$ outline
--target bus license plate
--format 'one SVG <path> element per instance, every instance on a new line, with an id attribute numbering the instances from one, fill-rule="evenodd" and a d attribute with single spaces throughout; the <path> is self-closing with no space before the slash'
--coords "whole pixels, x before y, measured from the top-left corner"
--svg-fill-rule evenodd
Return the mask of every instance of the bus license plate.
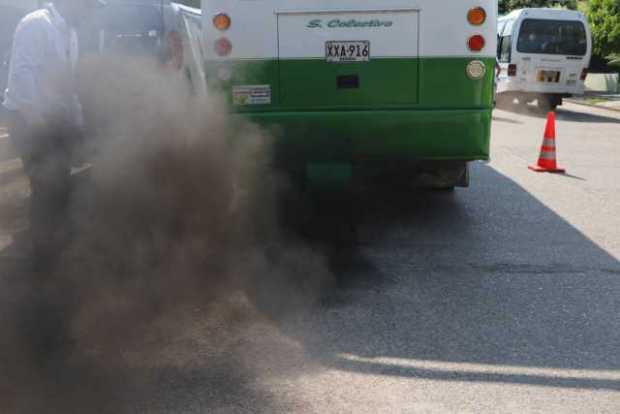
<path id="1" fill-rule="evenodd" d="M 366 62 L 370 60 L 370 41 L 327 41 L 325 45 L 326 61 L 333 63 L 362 62 Z"/>
<path id="2" fill-rule="evenodd" d="M 538 73 L 538 81 L 541 82 L 559 83 L 560 79 L 561 72 L 557 71 L 540 70 Z"/>

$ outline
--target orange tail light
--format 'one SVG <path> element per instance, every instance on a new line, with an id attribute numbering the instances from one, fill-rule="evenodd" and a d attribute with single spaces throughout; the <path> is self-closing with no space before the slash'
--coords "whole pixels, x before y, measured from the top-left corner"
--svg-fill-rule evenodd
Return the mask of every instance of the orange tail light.
<path id="1" fill-rule="evenodd" d="M 229 29 L 231 26 L 231 19 L 227 14 L 221 13 L 222 14 L 217 14 L 213 19 L 213 24 L 215 28 L 221 31 L 225 31 Z"/>
<path id="2" fill-rule="evenodd" d="M 476 7 L 478 8 L 473 8 L 469 10 L 467 17 L 469 23 L 475 26 L 479 26 L 485 23 L 485 22 L 487 18 L 487 14 L 484 8 L 480 7 Z"/>

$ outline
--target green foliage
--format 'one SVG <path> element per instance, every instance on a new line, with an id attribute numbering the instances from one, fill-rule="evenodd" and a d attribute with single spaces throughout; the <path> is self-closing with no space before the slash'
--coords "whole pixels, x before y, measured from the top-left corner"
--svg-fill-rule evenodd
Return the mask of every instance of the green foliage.
<path id="1" fill-rule="evenodd" d="M 589 0 L 587 8 L 587 14 L 592 30 L 594 46 L 594 54 L 601 56 L 606 56 L 612 54 L 620 54 L 620 0 Z"/>
<path id="2" fill-rule="evenodd" d="M 578 0 L 499 0 L 499 10 L 500 14 L 505 14 L 515 9 L 528 8 L 553 7 L 562 7 L 572 9 L 577 9 Z"/>
<path id="3" fill-rule="evenodd" d="M 615 53 L 617 54 L 613 54 L 608 57 L 610 67 L 611 66 L 620 68 L 620 53 Z"/>

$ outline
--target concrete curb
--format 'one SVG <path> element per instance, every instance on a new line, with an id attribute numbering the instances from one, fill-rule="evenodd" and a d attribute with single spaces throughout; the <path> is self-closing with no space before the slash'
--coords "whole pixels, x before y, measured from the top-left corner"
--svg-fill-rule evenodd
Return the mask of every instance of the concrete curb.
<path id="1" fill-rule="evenodd" d="M 592 104 L 578 100 L 569 99 L 565 98 L 564 101 L 567 102 L 578 105 L 589 107 L 606 110 L 618 113 L 620 113 L 620 109 L 612 108 L 600 105 L 594 104 Z"/>

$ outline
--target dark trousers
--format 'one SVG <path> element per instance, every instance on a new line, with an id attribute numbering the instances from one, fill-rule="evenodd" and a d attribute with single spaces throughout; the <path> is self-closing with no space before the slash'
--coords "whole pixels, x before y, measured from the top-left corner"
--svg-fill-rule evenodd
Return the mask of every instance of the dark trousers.
<path id="1" fill-rule="evenodd" d="M 22 159 L 25 172 L 29 178 L 31 187 L 30 224 L 35 249 L 37 254 L 46 255 L 53 255 L 67 236 L 65 212 L 68 204 L 71 187 L 70 182 L 70 150 L 67 137 L 63 136 L 63 128 L 55 127 L 50 125 L 37 131 L 28 125 L 19 113 L 9 113 L 9 134 L 13 145 Z"/>

